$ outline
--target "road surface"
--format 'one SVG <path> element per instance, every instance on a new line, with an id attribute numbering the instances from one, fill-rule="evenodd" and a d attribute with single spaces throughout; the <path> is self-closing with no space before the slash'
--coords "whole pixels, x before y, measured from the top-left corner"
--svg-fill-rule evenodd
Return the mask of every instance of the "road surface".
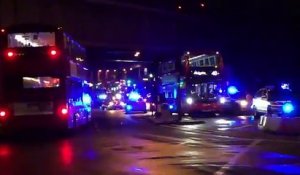
<path id="1" fill-rule="evenodd" d="M 0 174 L 7 175 L 56 175 L 60 174 L 67 175 L 97 175 L 101 174 L 110 175 L 197 175 L 214 174 L 218 175 L 225 174 L 248 175 L 287 174 L 300 174 L 300 136 L 275 135 L 257 130 L 257 122 L 250 116 L 244 116 L 210 117 L 194 119 L 187 118 L 178 124 L 155 124 L 149 120 L 149 114 L 136 114 L 124 115 L 123 111 L 112 111 L 106 112 L 96 111 L 93 114 L 96 120 L 87 128 L 81 129 L 72 134 L 65 135 L 43 131 L 19 133 L 11 137 L 1 137 L 0 146 Z"/>

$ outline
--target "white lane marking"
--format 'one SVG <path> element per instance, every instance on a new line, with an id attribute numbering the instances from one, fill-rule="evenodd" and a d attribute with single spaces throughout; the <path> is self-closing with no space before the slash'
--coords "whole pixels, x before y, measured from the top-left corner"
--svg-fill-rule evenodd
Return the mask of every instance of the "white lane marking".
<path id="1" fill-rule="evenodd" d="M 171 128 L 178 129 L 186 131 L 191 131 L 189 130 L 185 130 L 181 127 L 185 125 L 162 125 L 162 127 L 167 127 Z M 227 129 L 229 130 L 236 130 L 246 128 L 254 126 L 252 125 L 248 124 L 250 125 L 246 125 L 230 128 Z M 205 130 L 207 131 L 211 131 L 209 132 L 214 131 L 222 133 L 220 131 L 216 130 Z"/>
<path id="2" fill-rule="evenodd" d="M 262 141 L 270 142 L 283 143 L 300 143 L 300 136 L 299 139 L 292 140 L 276 139 L 277 138 L 272 139 L 254 138 L 247 138 L 235 137 L 223 135 L 219 135 L 219 133 L 225 133 L 215 130 L 198 130 L 197 132 L 189 130 L 186 130 L 179 127 L 163 126 L 161 127 L 164 127 L 176 129 L 182 131 L 187 134 L 196 135 L 200 135 L 210 137 L 208 136 L 212 137 L 224 139 L 232 139 L 248 141 L 253 141 L 259 139 Z"/>
<path id="3" fill-rule="evenodd" d="M 242 126 L 230 128 L 227 130 L 236 130 L 246 128 L 254 126 L 252 125 L 244 125 Z"/>
<path id="4" fill-rule="evenodd" d="M 229 168 L 235 165 L 238 160 L 243 156 L 253 147 L 260 143 L 262 141 L 259 139 L 257 140 L 255 140 L 249 145 L 239 153 L 234 156 L 229 162 L 222 167 L 220 167 L 222 168 L 213 174 L 217 175 L 224 175 Z"/>
<path id="5" fill-rule="evenodd" d="M 138 134 L 138 136 L 144 137 L 142 136 L 148 137 L 159 138 L 169 140 L 180 142 L 183 142 L 183 139 L 179 138 L 172 137 L 168 136 L 164 136 L 152 134 Z"/>
<path id="6" fill-rule="evenodd" d="M 144 137 L 143 136 L 155 138 L 165 139 L 167 140 L 179 142 L 178 144 L 183 145 L 185 145 L 191 143 L 198 143 L 204 145 L 211 146 L 216 144 L 210 143 L 209 142 L 204 140 L 200 140 L 197 138 L 177 138 L 168 136 L 164 136 L 152 134 L 139 134 L 138 136 Z"/>

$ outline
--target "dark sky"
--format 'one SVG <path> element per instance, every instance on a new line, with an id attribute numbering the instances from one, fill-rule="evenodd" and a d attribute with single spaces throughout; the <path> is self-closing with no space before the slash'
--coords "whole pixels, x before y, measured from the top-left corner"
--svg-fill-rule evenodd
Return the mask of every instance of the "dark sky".
<path id="1" fill-rule="evenodd" d="M 210 50 L 217 49 L 222 53 L 226 66 L 232 74 L 233 81 L 238 81 L 245 86 L 247 86 L 255 84 L 259 86 L 271 82 L 289 81 L 296 82 L 299 80 L 300 70 L 299 72 L 300 65 L 297 60 L 300 56 L 299 52 L 300 30 L 300 3 L 296 0 L 280 0 L 276 1 L 270 0 L 207 0 L 203 1 L 199 0 L 152 0 L 147 2 L 138 0 L 116 0 L 112 2 L 128 5 L 136 5 L 139 7 L 153 8 L 167 14 L 172 13 L 177 21 L 177 33 L 174 45 L 175 51 L 192 50 Z M 177 9 L 178 4 L 183 8 L 181 10 Z M 204 3 L 205 7 L 201 7 L 200 3 Z M 96 1 L 104 1 L 102 0 L 93 0 Z"/>
<path id="2" fill-rule="evenodd" d="M 103 64 L 102 59 L 122 58 L 126 59 L 131 58 L 136 50 L 141 50 L 141 59 L 151 60 L 155 58 L 180 56 L 183 51 L 202 50 L 218 50 L 223 55 L 225 64 L 231 75 L 232 81 L 241 82 L 243 86 L 255 85 L 260 86 L 265 83 L 284 80 L 298 82 L 300 73 L 298 60 L 300 56 L 299 52 L 300 30 L 300 1 L 296 0 L 72 0 L 47 0 L 43 1 L 35 0 L 24 1 L 20 0 L 0 0 L 0 24 L 7 24 L 17 22 L 25 22 L 32 21 L 45 22 L 62 25 L 64 29 L 82 43 L 88 47 L 90 59 L 94 67 Z M 200 7 L 202 2 L 205 7 Z M 182 8 L 178 9 L 179 4 Z"/>

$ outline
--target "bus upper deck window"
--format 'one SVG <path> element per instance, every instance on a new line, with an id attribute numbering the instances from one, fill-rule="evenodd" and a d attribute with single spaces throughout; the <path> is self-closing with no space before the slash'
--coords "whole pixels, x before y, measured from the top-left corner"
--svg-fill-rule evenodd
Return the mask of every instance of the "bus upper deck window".
<path id="1" fill-rule="evenodd" d="M 55 46 L 55 33 L 53 32 L 36 32 L 34 33 L 12 33 L 8 34 L 8 47 L 10 48 L 14 48 L 33 47 L 42 47 Z"/>
<path id="2" fill-rule="evenodd" d="M 29 89 L 46 88 L 56 88 L 60 86 L 60 79 L 55 77 L 23 77 L 23 87 L 27 89 L 29 88 Z"/>

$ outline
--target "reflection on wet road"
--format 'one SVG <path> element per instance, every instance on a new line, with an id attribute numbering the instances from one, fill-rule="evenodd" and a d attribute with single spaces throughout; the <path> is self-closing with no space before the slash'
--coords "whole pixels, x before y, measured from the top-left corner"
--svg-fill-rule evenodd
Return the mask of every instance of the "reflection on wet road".
<path id="1" fill-rule="evenodd" d="M 59 174 L 87 174 L 138 175 L 151 174 L 155 175 L 212 174 L 300 174 L 300 154 L 299 149 L 300 141 L 298 136 L 287 136 L 262 133 L 256 129 L 256 121 L 250 116 L 239 116 L 210 118 L 186 119 L 178 124 L 156 125 L 148 120 L 149 115 L 142 114 L 124 115 L 122 111 L 116 111 L 102 112 L 98 111 L 94 113 L 95 120 L 89 128 L 80 130 L 75 133 L 64 135 L 39 132 L 25 136 L 21 134 L 10 138 L 1 138 L 0 147 L 0 174 L 42 174 L 46 175 Z"/>

